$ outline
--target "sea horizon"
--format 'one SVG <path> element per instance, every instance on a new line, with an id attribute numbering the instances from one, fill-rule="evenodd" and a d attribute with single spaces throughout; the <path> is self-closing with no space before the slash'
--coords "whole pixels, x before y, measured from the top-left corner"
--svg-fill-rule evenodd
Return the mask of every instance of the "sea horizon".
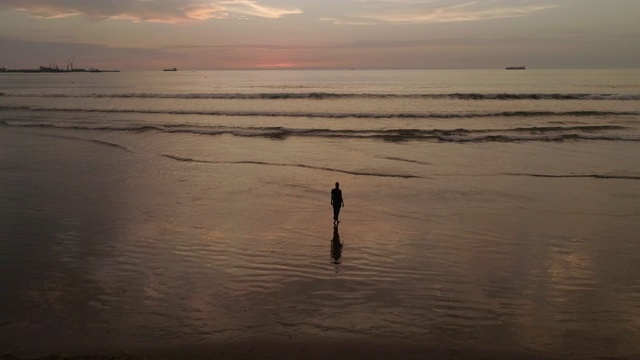
<path id="1" fill-rule="evenodd" d="M 171 69 L 175 67 L 178 71 L 248 71 L 286 71 L 290 70 L 297 71 L 397 71 L 492 71 L 490 70 L 502 71 L 511 66 L 524 66 L 527 68 L 521 71 L 601 71 L 613 70 L 617 71 L 636 70 L 640 70 L 640 67 L 578 67 L 574 68 L 556 67 L 540 67 L 530 66 L 526 64 L 506 64 L 501 67 L 463 68 L 406 68 L 396 67 L 384 68 L 348 66 L 330 67 L 291 67 L 285 66 L 281 67 L 277 66 L 270 67 L 222 68 L 182 68 L 177 65 L 170 65 Z M 78 68 L 85 69 L 117 69 L 123 72 L 157 72 L 169 68 L 169 67 L 147 68 L 124 68 L 116 66 L 83 67 Z M 36 70 L 43 65 L 25 66 L 7 66 L 6 67 L 9 73 L 21 70 Z M 66 68 L 60 67 L 61 71 Z"/>

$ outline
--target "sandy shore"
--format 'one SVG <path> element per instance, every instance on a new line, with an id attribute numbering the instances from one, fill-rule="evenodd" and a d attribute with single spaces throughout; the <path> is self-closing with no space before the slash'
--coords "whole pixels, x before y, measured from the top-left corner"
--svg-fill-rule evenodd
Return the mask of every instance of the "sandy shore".
<path id="1" fill-rule="evenodd" d="M 414 344 L 390 343 L 383 341 L 330 341 L 319 339 L 314 341 L 276 340 L 274 341 L 264 340 L 244 341 L 231 343 L 202 345 L 183 347 L 159 347 L 152 349 L 134 351 L 129 353 L 106 352 L 102 355 L 76 355 L 52 354 L 33 357 L 23 357 L 12 354 L 5 354 L 1 360 L 95 360 L 190 359 L 303 359 L 309 360 L 330 359 L 334 360 L 349 359 L 455 359 L 461 360 L 484 359 L 546 359 L 553 360 L 561 358 L 538 353 L 516 352 L 510 352 L 487 350 L 480 346 L 475 350 L 431 347 Z M 585 357 L 562 356 L 563 359 L 580 359 Z"/>
<path id="2" fill-rule="evenodd" d="M 210 136 L 168 131 L 110 131 L 4 126 L 0 130 L 0 275 L 0 355 L 7 359 L 475 359 L 632 358 L 640 353 L 639 271 L 640 195 L 637 143 L 630 141 L 534 141 L 449 143 L 295 136 L 283 139 L 230 135 Z M 300 129 L 299 120 L 315 132 L 326 129 L 363 135 L 370 124 L 363 119 L 247 119 L 223 119 L 231 126 L 244 125 L 243 134 L 260 126 Z M 579 118 L 521 118 L 445 121 L 453 129 L 554 129 L 558 121 L 580 128 Z M 112 127 L 130 122 L 129 114 L 32 113 L 14 114 L 28 124 L 52 117 L 51 126 L 72 121 Z M 333 229 L 329 191 L 338 180 L 346 198 L 339 229 Z M 413 134 L 414 121 L 368 119 L 371 123 Z M 618 118 L 592 121 L 598 129 L 618 128 Z M 180 128 L 183 121 L 205 120 L 179 117 L 169 123 L 169 129 Z M 156 124 L 156 116 L 134 115 L 140 121 Z M 554 100 L 538 106 L 564 111 Z M 436 120 L 426 127 L 440 128 L 444 123 Z M 288 107 L 281 100 L 268 105 Z M 489 102 L 482 111 L 496 111 Z"/>

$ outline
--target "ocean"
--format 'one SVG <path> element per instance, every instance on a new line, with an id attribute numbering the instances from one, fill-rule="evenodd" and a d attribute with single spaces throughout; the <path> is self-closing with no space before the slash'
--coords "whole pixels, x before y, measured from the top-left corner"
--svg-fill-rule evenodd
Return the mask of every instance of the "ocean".
<path id="1" fill-rule="evenodd" d="M 0 74 L 0 351 L 26 359 L 59 353 L 65 356 L 126 354 L 138 358 L 401 358 L 640 358 L 640 70 L 482 70 L 324 71 L 281 70 L 277 71 L 214 71 Z M 345 200 L 338 227 L 333 226 L 330 191 L 338 181 Z"/>

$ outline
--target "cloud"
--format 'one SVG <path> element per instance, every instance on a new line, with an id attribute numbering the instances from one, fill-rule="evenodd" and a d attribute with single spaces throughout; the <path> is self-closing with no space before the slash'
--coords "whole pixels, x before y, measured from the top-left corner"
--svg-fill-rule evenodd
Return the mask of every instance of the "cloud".
<path id="1" fill-rule="evenodd" d="M 104 0 L 98 1 L 76 0 L 1 0 L 0 5 L 0 10 L 18 10 L 26 12 L 39 18 L 52 19 L 73 16 L 84 16 L 93 20 L 120 19 L 138 22 L 150 22 L 173 23 L 187 22 L 226 18 L 234 16 L 247 17 L 279 18 L 286 15 L 302 13 L 297 9 L 284 9 L 263 5 L 256 1 L 246 0 L 213 1 L 195 0 L 178 1 L 174 0 Z"/>
<path id="2" fill-rule="evenodd" d="M 377 22 L 358 19 L 347 19 L 335 18 L 331 18 L 325 17 L 327 18 L 319 18 L 320 21 L 329 22 L 338 25 L 375 25 L 376 23 Z"/>
<path id="3" fill-rule="evenodd" d="M 280 9 L 273 7 L 261 5 L 255 1 L 245 0 L 236 0 L 232 1 L 223 1 L 219 3 L 224 5 L 227 11 L 239 14 L 259 17 L 272 18 L 279 18 L 283 16 L 302 13 L 302 11 L 298 9 Z"/>
<path id="4" fill-rule="evenodd" d="M 518 5 L 513 5 L 513 1 L 509 2 L 503 0 L 481 1 L 474 1 L 451 5 L 446 5 L 440 0 L 353 0 L 354 2 L 368 4 L 372 10 L 353 13 L 348 17 L 379 23 L 404 24 L 435 23 L 475 21 L 510 18 L 528 16 L 538 12 L 559 7 L 555 4 L 529 4 L 529 2 L 522 2 Z M 391 4 L 393 7 L 385 7 L 384 4 Z"/>
<path id="5" fill-rule="evenodd" d="M 399 4 L 397 3 L 406 4 L 415 4 L 428 3 L 432 3 L 437 1 L 439 0 L 352 0 L 353 2 L 372 3 L 390 3 Z"/>

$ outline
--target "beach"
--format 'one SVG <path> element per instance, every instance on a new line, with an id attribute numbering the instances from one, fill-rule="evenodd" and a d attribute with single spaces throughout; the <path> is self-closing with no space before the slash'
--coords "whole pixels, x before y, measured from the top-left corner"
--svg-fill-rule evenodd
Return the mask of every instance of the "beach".
<path id="1" fill-rule="evenodd" d="M 582 71 L 528 71 L 522 72 L 476 71 L 465 72 L 294 71 L 101 74 L 99 80 L 89 74 L 1 74 L 0 112 L 0 350 L 23 360 L 49 356 L 107 356 L 126 358 L 421 358 L 638 358 L 640 354 L 640 242 L 640 152 L 640 89 L 632 80 L 638 71 Z M 345 200 L 338 228 L 333 228 L 330 191 L 338 180 Z"/>

